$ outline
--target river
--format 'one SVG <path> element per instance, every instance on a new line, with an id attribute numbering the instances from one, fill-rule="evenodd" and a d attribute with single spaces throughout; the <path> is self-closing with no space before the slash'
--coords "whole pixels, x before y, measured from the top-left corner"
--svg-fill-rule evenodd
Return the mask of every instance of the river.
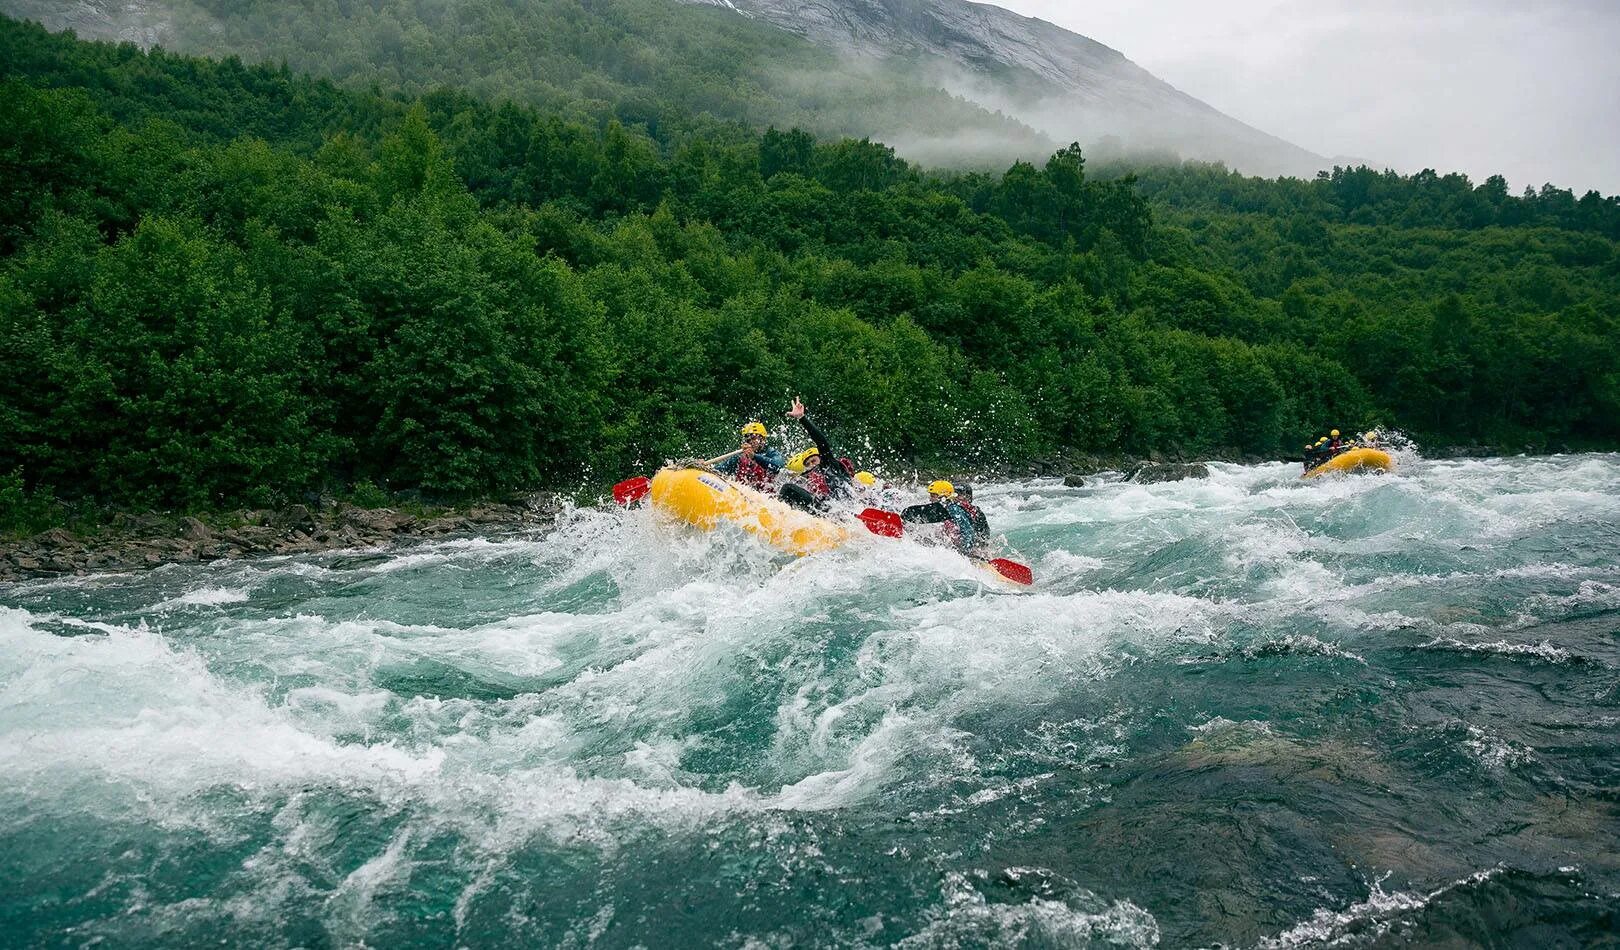
<path id="1" fill-rule="evenodd" d="M 1079 489 L 1044 481 L 980 485 L 980 503 L 1038 576 L 1033 591 L 1013 593 L 941 549 L 877 538 L 789 564 L 740 537 L 673 531 L 642 511 L 577 510 L 537 535 L 0 585 L 0 942 L 21 946 L 906 946 L 1134 946 L 1615 945 L 1620 911 L 1620 455 L 1405 462 L 1399 474 L 1301 482 L 1293 465 L 1212 465 L 1210 478 L 1143 487 L 1105 478 Z"/>

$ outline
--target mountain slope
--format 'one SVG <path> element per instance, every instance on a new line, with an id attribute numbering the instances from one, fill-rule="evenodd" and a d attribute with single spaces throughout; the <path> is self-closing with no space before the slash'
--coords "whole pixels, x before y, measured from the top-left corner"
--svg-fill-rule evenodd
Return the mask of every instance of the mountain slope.
<path id="1" fill-rule="evenodd" d="M 92 38 L 131 41 L 186 53 L 279 63 L 356 88 L 377 87 L 417 94 L 448 85 L 490 100 L 510 99 L 578 120 L 620 119 L 667 141 L 692 133 L 723 137 L 725 124 L 799 126 L 822 136 L 867 136 L 948 143 L 950 151 L 913 151 L 913 156 L 944 164 L 1002 165 L 1008 157 L 1048 155 L 1058 144 L 1015 120 L 954 95 L 902 66 L 844 70 L 840 56 L 766 23 L 666 0 L 395 0 L 366 3 L 300 0 L 0 0 L 0 12 Z M 979 152 L 962 147 L 969 141 L 983 143 Z"/>
<path id="2" fill-rule="evenodd" d="M 1243 124 L 1153 77 L 1114 49 L 1039 20 L 963 0 L 456 0 L 378 0 L 366 3 L 297 0 L 0 0 L 0 11 L 82 35 L 213 56 L 237 55 L 250 62 L 275 62 L 361 88 L 374 84 L 416 94 L 438 86 L 456 86 L 488 99 L 509 98 L 579 119 L 615 117 L 667 139 L 693 128 L 712 135 L 714 122 L 802 127 L 821 135 L 869 136 L 890 143 L 913 159 L 944 166 L 1001 165 L 1011 158 L 1041 158 L 1062 142 L 1079 141 L 1094 155 L 1123 150 L 1222 161 L 1249 172 L 1310 175 L 1327 161 Z"/>
<path id="3" fill-rule="evenodd" d="M 940 79 L 970 99 L 1006 109 L 1056 139 L 1092 142 L 1113 135 L 1134 151 L 1168 149 L 1187 157 L 1225 161 L 1250 172 L 1308 174 L 1327 166 L 1327 159 L 1253 128 L 1170 86 L 1110 47 L 1047 22 L 991 5 L 960 0 L 681 0 L 690 4 L 722 7 L 748 18 L 766 22 L 823 46 L 860 58 L 904 61 L 933 66 Z"/>

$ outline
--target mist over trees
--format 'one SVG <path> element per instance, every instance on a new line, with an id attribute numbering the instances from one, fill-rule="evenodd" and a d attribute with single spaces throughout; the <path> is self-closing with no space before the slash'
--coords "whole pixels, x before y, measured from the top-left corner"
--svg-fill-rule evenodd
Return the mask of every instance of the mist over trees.
<path id="1" fill-rule="evenodd" d="M 1620 268 L 1611 198 L 1497 195 L 1494 185 L 1349 170 L 1315 182 L 1250 180 L 1201 165 L 1099 177 L 1076 147 L 993 174 L 926 173 L 877 143 L 723 123 L 666 136 L 618 116 L 568 116 L 443 88 L 356 91 L 275 68 L 82 42 L 0 19 L 0 503 L 51 498 L 128 506 L 211 507 L 265 503 L 364 483 L 449 497 L 544 486 L 599 487 L 672 456 L 728 448 L 741 419 L 774 414 L 789 394 L 802 394 L 870 464 L 971 466 L 1062 451 L 1284 455 L 1325 426 L 1399 425 L 1426 442 L 1612 448 L 1620 437 Z"/>

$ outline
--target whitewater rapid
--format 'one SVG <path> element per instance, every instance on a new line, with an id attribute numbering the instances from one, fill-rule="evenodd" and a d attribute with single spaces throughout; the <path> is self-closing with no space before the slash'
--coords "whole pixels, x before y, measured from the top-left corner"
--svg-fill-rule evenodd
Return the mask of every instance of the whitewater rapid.
<path id="1" fill-rule="evenodd" d="M 737 535 L 681 532 L 640 511 L 574 509 L 544 533 L 0 586 L 0 854 L 0 930 L 29 944 L 498 945 L 1358 945 L 1396 937 L 1424 942 L 1520 932 L 1584 941 L 1620 920 L 1620 455 L 1448 461 L 1406 460 L 1399 474 L 1299 481 L 1294 465 L 1212 465 L 1210 478 L 1150 486 L 1103 478 L 1076 490 L 1046 480 L 980 486 L 992 527 L 1036 570 L 1036 588 L 1016 594 L 942 549 L 872 537 L 833 553 L 792 561 Z"/>

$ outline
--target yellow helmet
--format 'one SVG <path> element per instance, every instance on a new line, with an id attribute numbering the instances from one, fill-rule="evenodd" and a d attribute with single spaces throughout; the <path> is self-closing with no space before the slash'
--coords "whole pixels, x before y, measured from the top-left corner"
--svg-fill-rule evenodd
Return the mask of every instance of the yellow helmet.
<path id="1" fill-rule="evenodd" d="M 794 454 L 788 461 L 786 467 L 789 472 L 795 474 L 801 474 L 806 470 L 805 461 L 812 457 L 819 457 L 819 450 L 814 447 L 810 447 Z"/>
<path id="2" fill-rule="evenodd" d="M 1326 436 L 1318 439 L 1316 445 L 1326 444 L 1327 440 Z"/>
<path id="3" fill-rule="evenodd" d="M 1374 431 L 1369 431 L 1362 437 L 1367 441 L 1372 441 L 1376 439 L 1376 435 Z"/>
<path id="4" fill-rule="evenodd" d="M 949 481 L 943 480 L 937 480 L 928 485 L 928 491 L 930 495 L 935 495 L 948 498 L 955 496 L 955 488 Z"/>
<path id="5" fill-rule="evenodd" d="M 752 421 L 741 428 L 740 434 L 745 437 L 756 435 L 768 438 L 769 434 L 762 422 L 758 421 Z"/>
<path id="6" fill-rule="evenodd" d="M 863 485 L 870 487 L 876 484 L 876 477 L 870 471 L 859 471 L 854 476 L 855 480 Z"/>
<path id="7" fill-rule="evenodd" d="M 1340 436 L 1340 431 L 1336 429 L 1332 429 L 1330 433 L 1331 436 L 1336 438 Z"/>

